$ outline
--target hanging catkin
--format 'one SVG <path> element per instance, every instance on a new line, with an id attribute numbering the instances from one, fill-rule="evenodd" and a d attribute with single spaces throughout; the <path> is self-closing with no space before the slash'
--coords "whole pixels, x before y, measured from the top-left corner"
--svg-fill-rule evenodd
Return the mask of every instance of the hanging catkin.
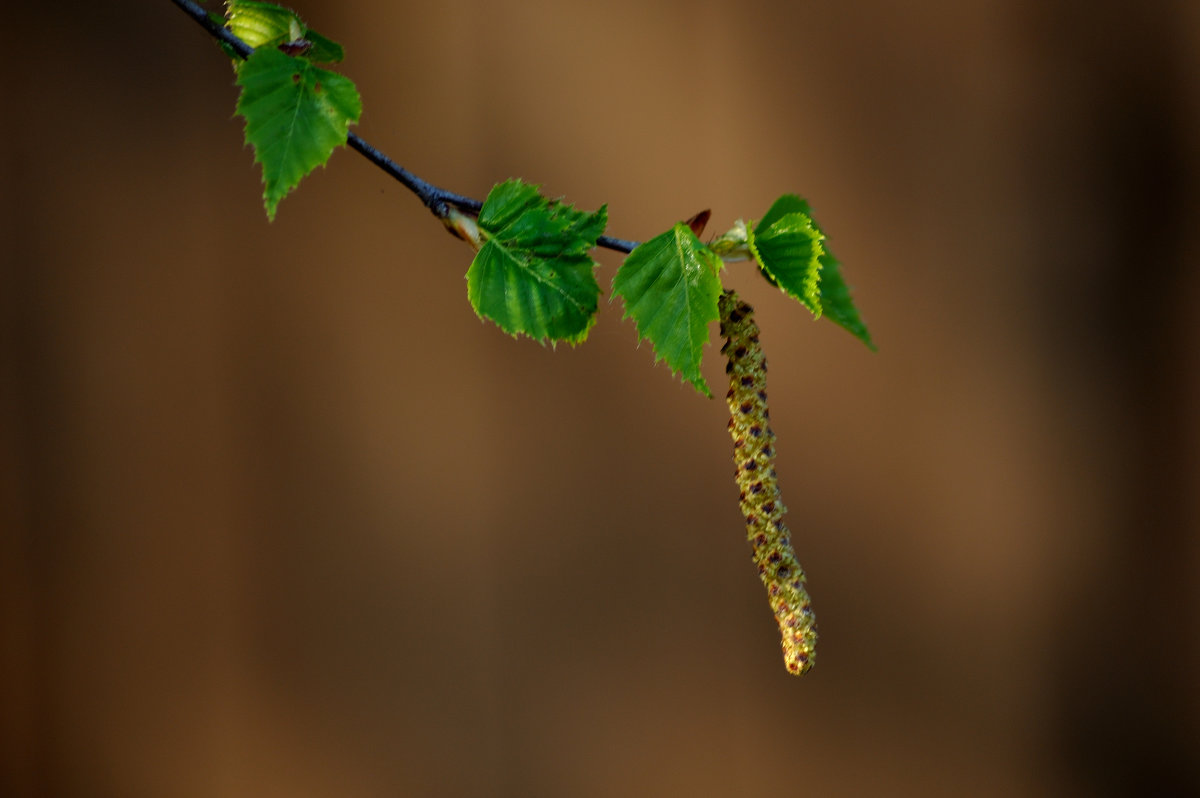
<path id="1" fill-rule="evenodd" d="M 736 481 L 740 490 L 740 506 L 745 519 L 753 556 L 780 629 L 785 666 L 792 674 L 803 674 L 814 664 L 817 635 L 815 618 L 805 586 L 806 577 L 796 558 L 783 517 L 786 509 L 781 500 L 775 466 L 774 434 L 769 423 L 766 388 L 766 362 L 759 343 L 759 330 L 752 316 L 753 310 L 732 291 L 725 291 L 719 301 L 722 336 L 727 339 L 721 352 L 728 357 L 727 371 L 730 383 L 727 399 L 731 414 L 729 429 L 733 440 Z"/>

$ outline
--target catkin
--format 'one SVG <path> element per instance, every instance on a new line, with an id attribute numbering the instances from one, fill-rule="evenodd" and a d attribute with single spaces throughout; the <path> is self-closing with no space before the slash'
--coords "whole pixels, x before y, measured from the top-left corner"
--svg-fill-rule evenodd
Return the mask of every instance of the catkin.
<path id="1" fill-rule="evenodd" d="M 814 665 L 817 634 L 815 618 L 805 586 L 806 576 L 796 558 L 783 517 L 786 509 L 781 500 L 775 465 L 774 434 L 770 427 L 766 390 L 766 362 L 759 343 L 759 329 L 752 316 L 754 310 L 731 291 L 725 291 L 719 302 L 722 335 L 726 340 L 721 352 L 729 358 L 726 369 L 730 382 L 727 400 L 731 414 L 729 428 L 733 442 L 736 481 L 740 490 L 740 506 L 746 522 L 747 535 L 759 573 L 781 632 L 784 662 L 788 671 L 798 675 L 804 673 Z"/>

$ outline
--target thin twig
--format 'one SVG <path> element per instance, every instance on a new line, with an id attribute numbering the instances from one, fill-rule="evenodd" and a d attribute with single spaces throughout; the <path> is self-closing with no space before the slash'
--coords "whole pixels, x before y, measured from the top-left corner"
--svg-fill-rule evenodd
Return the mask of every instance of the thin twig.
<path id="1" fill-rule="evenodd" d="M 347 138 L 347 144 L 414 193 L 431 212 L 440 219 L 447 219 L 449 205 L 477 215 L 483 202 L 442 189 L 424 180 L 389 158 L 379 150 L 351 131 Z M 228 44 L 242 59 L 247 59 L 254 49 L 227 29 L 222 23 L 209 17 L 208 12 L 191 0 L 172 0 L 172 2 L 201 26 L 213 37 Z M 626 253 L 632 252 L 639 242 L 604 236 L 597 238 L 597 246 Z"/>

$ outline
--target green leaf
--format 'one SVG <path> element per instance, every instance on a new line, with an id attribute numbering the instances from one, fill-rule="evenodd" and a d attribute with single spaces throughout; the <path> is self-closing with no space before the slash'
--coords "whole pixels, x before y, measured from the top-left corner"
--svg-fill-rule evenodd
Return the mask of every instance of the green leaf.
<path id="1" fill-rule="evenodd" d="M 819 289 L 821 265 L 820 258 L 824 253 L 822 235 L 807 212 L 807 204 L 794 195 L 783 195 L 772 207 L 748 236 L 750 251 L 768 279 L 786 293 L 802 302 L 818 319 L 823 311 Z"/>
<path id="2" fill-rule="evenodd" d="M 252 47 L 257 48 L 265 44 L 293 41 L 304 38 L 305 27 L 296 12 L 272 3 L 249 0 L 230 0 L 226 5 L 226 28 Z"/>
<path id="3" fill-rule="evenodd" d="M 721 265 L 720 258 L 701 242 L 685 223 L 678 223 L 671 229 L 640 245 L 628 256 L 614 277 L 612 294 L 623 297 L 626 309 L 625 317 L 633 317 L 640 338 L 649 339 L 656 353 L 656 361 L 665 360 L 672 373 L 678 373 L 704 395 L 712 395 L 700 371 L 703 348 L 709 337 L 708 323 L 718 319 L 718 302 L 721 286 L 717 273 Z"/>
<path id="4" fill-rule="evenodd" d="M 492 321 L 511 336 L 522 334 L 539 341 L 579 343 L 584 340 L 595 319 L 600 289 L 594 275 L 595 263 L 589 254 L 607 224 L 606 206 L 591 214 L 575 210 L 572 206 L 540 196 L 538 187 L 514 179 L 494 186 L 485 201 L 476 222 L 479 229 L 478 251 L 467 273 L 468 298 L 477 314 Z"/>
<path id="5" fill-rule="evenodd" d="M 237 82 L 242 88 L 236 111 L 245 119 L 245 140 L 255 148 L 255 161 L 262 165 L 265 203 L 268 218 L 273 220 L 279 201 L 317 166 L 325 164 L 336 147 L 346 142 L 349 125 L 358 121 L 361 114 L 361 102 L 353 82 L 339 74 L 321 69 L 304 60 L 288 56 L 274 49 L 257 49 L 238 69 Z"/>
<path id="6" fill-rule="evenodd" d="M 817 316 L 822 315 L 841 326 L 872 349 L 876 349 L 869 332 L 862 320 L 840 271 L 840 262 L 828 248 L 825 235 L 811 213 L 809 203 L 795 195 L 784 195 L 775 202 L 749 236 L 751 250 L 764 276 L 787 294 L 799 300 Z M 812 281 L 814 259 L 817 265 L 818 280 Z M 810 286 L 816 289 L 816 299 L 810 290 Z"/>

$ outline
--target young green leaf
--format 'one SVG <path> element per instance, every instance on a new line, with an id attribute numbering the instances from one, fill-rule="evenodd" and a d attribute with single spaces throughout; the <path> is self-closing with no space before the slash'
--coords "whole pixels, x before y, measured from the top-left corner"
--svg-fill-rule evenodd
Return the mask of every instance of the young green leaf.
<path id="1" fill-rule="evenodd" d="M 777 200 L 764 217 L 748 235 L 748 244 L 751 252 L 765 275 L 786 293 L 802 302 L 818 319 L 822 312 L 819 288 L 823 236 L 817 229 L 808 213 L 800 208 L 807 205 L 795 195 L 785 195 Z"/>
<path id="2" fill-rule="evenodd" d="M 298 14 L 290 9 L 266 2 L 257 2 L 253 0 L 229 0 L 226 4 L 226 27 L 235 35 L 252 47 L 256 48 L 268 43 L 288 42 L 304 38 L 305 28 Z"/>
<path id="3" fill-rule="evenodd" d="M 242 88 L 236 111 L 245 119 L 245 139 L 255 150 L 255 161 L 261 164 L 263 172 L 264 200 L 268 218 L 273 220 L 279 201 L 317 166 L 325 164 L 336 147 L 345 144 L 349 125 L 358 121 L 361 114 L 361 101 L 353 82 L 341 75 L 315 67 L 306 60 L 291 57 L 271 48 L 258 49 L 238 67 L 237 82 Z"/>
<path id="4" fill-rule="evenodd" d="M 858 338 L 872 350 L 876 348 L 867 329 L 860 316 L 840 271 L 840 263 L 828 248 L 825 235 L 811 214 L 811 208 L 807 202 L 795 195 L 784 195 L 775 202 L 748 237 L 751 250 L 764 276 L 786 293 L 800 301 L 817 316 L 824 315 Z M 815 260 L 817 279 L 813 279 Z M 816 300 L 810 288 L 816 291 Z"/>
<path id="5" fill-rule="evenodd" d="M 625 317 L 634 318 L 639 337 L 649 339 L 659 360 L 665 360 L 672 373 L 678 373 L 704 395 L 712 395 L 700 371 L 703 347 L 709 339 L 708 323 L 718 319 L 718 302 L 721 286 L 717 273 L 721 265 L 720 258 L 701 242 L 687 225 L 681 222 L 669 230 L 638 246 L 626 259 L 613 278 L 613 296 L 622 296 L 626 309 Z"/>
<path id="6" fill-rule="evenodd" d="M 492 321 L 511 336 L 522 334 L 539 341 L 578 343 L 585 339 L 595 319 L 600 289 L 594 275 L 595 264 L 589 253 L 606 226 L 607 212 L 604 206 L 593 213 L 580 212 L 569 205 L 541 197 L 537 186 L 511 179 L 492 188 L 478 215 L 478 251 L 467 273 L 468 298 L 477 314 Z"/>

